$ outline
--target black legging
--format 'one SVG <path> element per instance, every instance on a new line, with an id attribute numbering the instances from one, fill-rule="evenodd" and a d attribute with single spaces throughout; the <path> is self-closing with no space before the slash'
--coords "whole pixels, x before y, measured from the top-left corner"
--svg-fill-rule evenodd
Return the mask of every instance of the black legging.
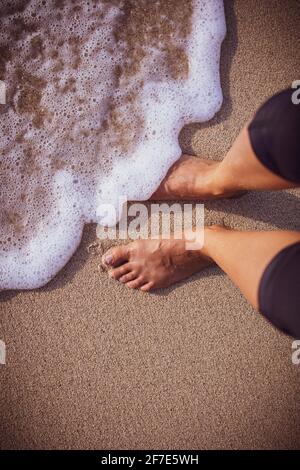
<path id="1" fill-rule="evenodd" d="M 267 101 L 258 111 L 248 128 L 251 144 L 254 152 L 261 163 L 274 173 L 291 182 L 300 186 L 300 104 L 293 104 L 292 95 L 295 90 L 290 89 L 279 93 Z M 262 314 L 273 324 L 281 330 L 290 335 L 300 339 L 300 241 L 283 249 L 273 258 L 263 273 L 259 288 L 259 307 Z"/>

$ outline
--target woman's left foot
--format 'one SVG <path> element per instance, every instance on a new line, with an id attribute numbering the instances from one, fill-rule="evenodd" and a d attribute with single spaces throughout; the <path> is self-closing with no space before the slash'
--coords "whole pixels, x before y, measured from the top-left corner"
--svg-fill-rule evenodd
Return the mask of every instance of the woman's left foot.
<path id="1" fill-rule="evenodd" d="M 106 267 L 111 267 L 110 273 L 110 277 L 123 283 L 130 288 L 139 289 L 144 292 L 159 288 L 167 287 L 188 277 L 206 267 L 212 263 L 211 259 L 203 255 L 197 250 L 187 250 L 185 239 L 159 240 L 140 240 L 111 249 L 103 256 L 102 261 Z"/>
<path id="2" fill-rule="evenodd" d="M 216 176 L 220 162 L 187 155 L 182 155 L 179 159 L 169 170 L 166 176 L 159 187 L 151 197 L 150 200 L 183 200 L 200 199 L 205 200 L 223 198 L 231 198 L 238 193 L 226 191 L 216 183 Z"/>

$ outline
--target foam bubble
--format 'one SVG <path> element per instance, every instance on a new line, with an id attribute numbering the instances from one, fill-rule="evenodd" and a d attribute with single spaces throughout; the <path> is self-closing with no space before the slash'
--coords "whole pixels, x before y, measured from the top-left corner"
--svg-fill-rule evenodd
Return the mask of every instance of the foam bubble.
<path id="1" fill-rule="evenodd" d="M 1 29 L 0 34 L 0 79 L 5 81 L 7 92 L 6 105 L 0 105 L 0 289 L 28 289 L 44 285 L 65 265 L 79 244 L 84 224 L 89 222 L 114 223 L 98 208 L 112 203 L 118 208 L 119 196 L 127 196 L 128 200 L 147 200 L 156 189 L 170 167 L 180 156 L 178 135 L 183 125 L 193 121 L 207 121 L 217 112 L 222 102 L 219 72 L 220 47 L 225 34 L 225 20 L 222 0 L 118 0 L 54 0 L 50 1 L 26 0 L 0 4 Z"/>

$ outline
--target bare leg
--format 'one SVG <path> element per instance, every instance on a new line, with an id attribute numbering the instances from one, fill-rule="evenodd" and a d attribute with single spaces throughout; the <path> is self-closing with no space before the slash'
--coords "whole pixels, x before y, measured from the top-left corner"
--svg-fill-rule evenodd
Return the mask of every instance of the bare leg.
<path id="1" fill-rule="evenodd" d="M 242 130 L 224 159 L 217 168 L 214 177 L 215 183 L 223 192 L 241 190 L 273 190 L 286 189 L 297 186 L 297 185 L 282 178 L 273 173 L 260 162 L 253 151 L 250 141 L 248 130 L 246 125 Z"/>
<path id="2" fill-rule="evenodd" d="M 258 290 L 261 278 L 264 271 L 267 266 L 277 253 L 287 246 L 300 241 L 300 232 L 286 231 L 243 232 L 241 231 L 228 230 L 222 227 L 215 227 L 205 229 L 205 243 L 202 252 L 205 256 L 212 258 L 217 265 L 225 272 L 239 288 L 252 305 L 256 308 L 258 307 Z"/>
<path id="3" fill-rule="evenodd" d="M 217 162 L 207 159 L 207 160 L 196 157 L 184 155 L 172 166 L 160 186 L 151 198 L 152 200 L 165 199 L 208 199 L 226 197 L 230 197 L 242 191 L 249 190 L 284 189 L 295 187 L 293 183 L 287 181 L 268 170 L 258 159 L 254 153 L 251 146 L 247 126 L 242 130 L 229 151 L 223 161 Z"/>
<path id="4" fill-rule="evenodd" d="M 168 286 L 197 272 L 214 262 L 228 275 L 254 307 L 258 308 L 258 289 L 261 277 L 267 265 L 278 252 L 287 246 L 300 240 L 300 232 L 285 231 L 259 232 L 244 232 L 225 229 L 224 227 L 214 226 L 205 229 L 203 248 L 198 251 L 188 251 L 184 240 L 140 240 L 110 250 L 103 256 L 103 263 L 113 268 L 110 272 L 111 277 L 124 283 L 131 288 L 138 288 L 145 291 Z"/>

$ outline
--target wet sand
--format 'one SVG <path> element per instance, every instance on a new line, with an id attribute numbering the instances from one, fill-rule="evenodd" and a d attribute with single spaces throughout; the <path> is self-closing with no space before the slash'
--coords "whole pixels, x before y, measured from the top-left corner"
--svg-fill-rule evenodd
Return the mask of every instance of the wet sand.
<path id="1" fill-rule="evenodd" d="M 7 364 L 0 367 L 0 449 L 77 448 L 128 449 L 263 448 L 300 449 L 300 365 L 292 365 L 292 340 L 277 331 L 255 312 L 227 277 L 214 267 L 173 288 L 160 291 L 150 295 L 131 290 L 108 279 L 107 274 L 98 270 L 99 256 L 87 253 L 87 246 L 94 241 L 95 226 L 86 227 L 81 246 L 71 261 L 49 285 L 38 291 L 0 293 L 0 338 L 7 343 Z M 228 36 L 223 46 L 221 73 L 225 105 L 209 124 L 190 126 L 182 132 L 181 140 L 183 151 L 221 159 L 242 126 L 265 98 L 299 78 L 300 49 L 299 38 L 300 7 L 297 1 L 225 0 Z M 224 222 L 232 227 L 242 229 L 300 229 L 300 192 L 292 191 L 248 194 L 241 199 L 206 203 L 206 223 Z"/>

